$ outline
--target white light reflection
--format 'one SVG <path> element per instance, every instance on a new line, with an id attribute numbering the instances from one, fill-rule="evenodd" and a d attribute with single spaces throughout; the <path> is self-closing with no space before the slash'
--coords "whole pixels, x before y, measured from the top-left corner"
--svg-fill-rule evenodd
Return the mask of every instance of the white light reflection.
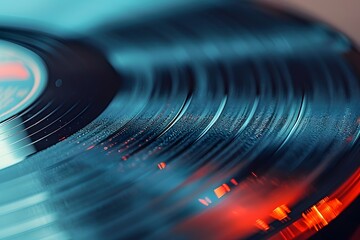
<path id="1" fill-rule="evenodd" d="M 31 140 L 27 137 L 27 133 L 24 129 L 23 125 L 21 124 L 21 120 L 17 119 L 13 119 L 13 120 L 6 123 L 6 125 L 0 125 L 0 169 L 6 168 L 20 162 L 27 156 L 35 152 L 35 148 L 31 144 Z"/>
<path id="2" fill-rule="evenodd" d="M 8 238 L 25 239 L 42 239 L 45 237 L 51 239 L 69 239 L 66 233 L 61 230 L 58 221 L 59 218 L 56 213 L 52 211 L 51 204 L 51 195 L 49 191 L 45 191 L 42 182 L 41 177 L 38 173 L 21 176 L 7 181 L 0 182 L 0 239 Z"/>

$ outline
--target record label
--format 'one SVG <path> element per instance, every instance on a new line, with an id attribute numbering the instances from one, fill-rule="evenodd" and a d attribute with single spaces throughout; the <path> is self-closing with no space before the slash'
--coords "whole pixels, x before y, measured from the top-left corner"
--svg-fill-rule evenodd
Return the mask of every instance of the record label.
<path id="1" fill-rule="evenodd" d="M 16 44 L 4 41 L 0 41 L 0 118 L 0 122 L 22 111 L 36 100 L 41 94 L 45 88 L 47 80 L 47 76 L 45 67 L 39 56 L 27 49 Z"/>

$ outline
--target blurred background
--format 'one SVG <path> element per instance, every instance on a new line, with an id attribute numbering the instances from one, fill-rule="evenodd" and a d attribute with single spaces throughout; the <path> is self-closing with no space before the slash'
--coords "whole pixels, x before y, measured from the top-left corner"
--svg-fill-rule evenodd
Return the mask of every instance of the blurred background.
<path id="1" fill-rule="evenodd" d="M 56 34 L 63 35 L 85 34 L 89 31 L 100 27 L 109 22 L 116 22 L 116 24 L 128 24 L 135 21 L 146 18 L 168 13 L 175 10 L 180 11 L 189 7 L 193 8 L 199 6 L 216 3 L 222 1 L 216 0 L 170 0 L 110 0 L 106 1 L 90 0 L 79 0 L 75 1 L 69 0 L 58 1 L 36 0 L 1 0 L 0 15 L 0 25 L 5 26 L 19 26 L 40 29 Z M 257 0 L 260 2 L 264 2 L 296 11 L 326 22 L 339 29 L 355 40 L 358 45 L 360 42 L 360 28 L 357 26 L 360 21 L 360 1 L 358 0 L 291 0 Z"/>
<path id="2" fill-rule="evenodd" d="M 345 0 L 341 1 L 337 0 L 274 0 L 263 0 L 264 2 L 268 2 L 272 4 L 290 9 L 304 13 L 311 16 L 328 23 L 334 27 L 341 30 L 349 36 L 359 44 L 360 42 L 360 28 L 357 26 L 360 21 L 360 14 L 358 14 L 360 9 L 360 1 L 356 0 Z"/>

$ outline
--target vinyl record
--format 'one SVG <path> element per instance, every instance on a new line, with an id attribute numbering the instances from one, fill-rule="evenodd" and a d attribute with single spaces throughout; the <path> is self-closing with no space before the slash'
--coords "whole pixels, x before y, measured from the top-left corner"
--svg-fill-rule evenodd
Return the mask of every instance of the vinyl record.
<path id="1" fill-rule="evenodd" d="M 359 195 L 360 78 L 360 55 L 346 36 L 321 23 L 255 3 L 227 1 L 202 7 L 171 12 L 142 21 L 108 23 L 92 34 L 71 39 L 63 39 L 38 32 L 0 28 L 0 49 L 5 57 L 0 56 L 0 94 L 0 129 L 0 239 L 306 239 L 330 225 Z M 343 236 L 351 238 L 357 225 Z"/>
<path id="2" fill-rule="evenodd" d="M 0 128 L 2 148 L 1 157 L 2 161 L 0 167 L 4 168 L 22 160 L 26 157 L 41 150 L 45 149 L 65 139 L 81 129 L 93 120 L 104 110 L 115 94 L 120 84 L 113 69 L 98 52 L 76 41 L 60 41 L 39 33 L 35 33 L 5 29 L 0 29 L 0 36 L 1 40 L 0 45 L 2 55 L 0 60 L 1 90 L 2 102 L 0 119 L 1 123 Z"/>

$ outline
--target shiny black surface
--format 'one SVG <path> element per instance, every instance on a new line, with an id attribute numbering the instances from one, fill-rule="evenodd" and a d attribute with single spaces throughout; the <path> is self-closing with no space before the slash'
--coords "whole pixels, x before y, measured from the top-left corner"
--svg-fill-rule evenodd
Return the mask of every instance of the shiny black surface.
<path id="1" fill-rule="evenodd" d="M 19 131 L 26 132 L 27 137 L 22 139 L 13 139 L 13 141 L 23 141 L 25 145 L 29 144 L 29 138 L 36 151 L 39 151 L 47 148 L 70 136 L 85 126 L 97 117 L 107 106 L 112 99 L 120 85 L 120 80 L 113 69 L 99 52 L 78 41 L 68 41 L 54 38 L 45 34 L 21 30 L 12 30 L 4 28 L 0 30 L 0 39 L 21 45 L 29 49 L 42 58 L 46 65 L 48 77 L 47 85 L 44 93 L 31 107 L 15 116 L 0 123 L 1 130 L 1 135 L 16 135 Z M 1 139 L 6 142 L 6 137 Z M 21 151 L 21 149 L 16 149 L 16 151 Z"/>

